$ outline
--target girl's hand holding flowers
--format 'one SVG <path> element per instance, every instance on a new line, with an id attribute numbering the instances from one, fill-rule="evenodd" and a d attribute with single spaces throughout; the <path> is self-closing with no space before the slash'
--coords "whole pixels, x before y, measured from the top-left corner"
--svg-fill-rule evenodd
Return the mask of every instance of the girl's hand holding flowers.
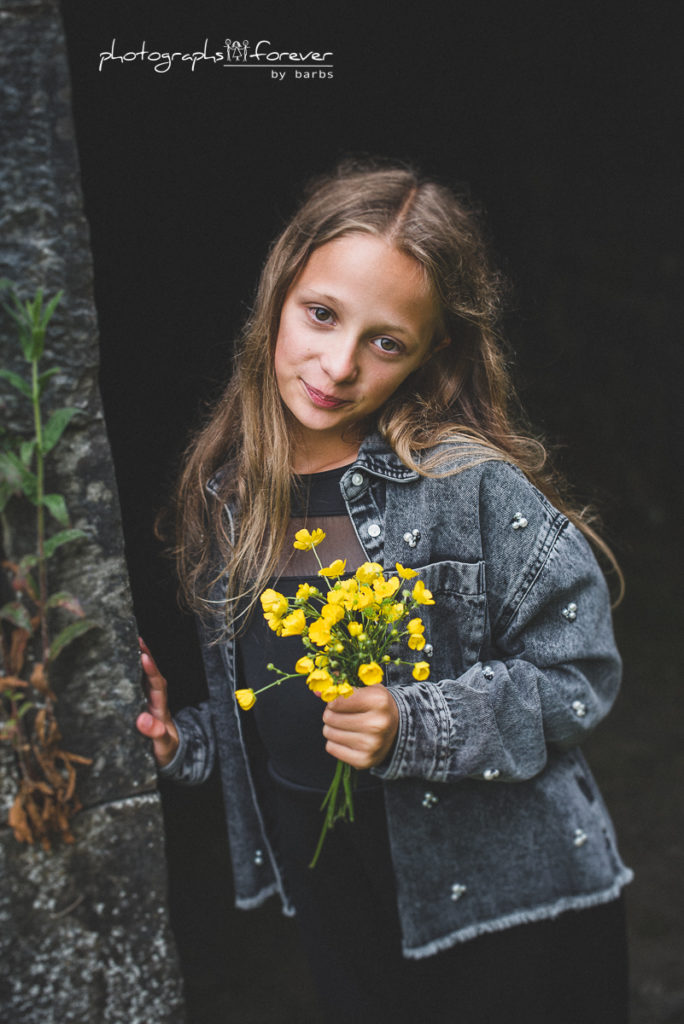
<path id="1" fill-rule="evenodd" d="M 323 734 L 327 741 L 326 748 L 328 753 L 358 769 L 367 769 L 382 763 L 390 752 L 396 736 L 399 722 L 398 708 L 388 689 L 382 683 L 355 690 L 350 697 L 339 697 L 327 705 L 323 715 Z"/>
<path id="2" fill-rule="evenodd" d="M 324 568 L 315 549 L 326 535 L 319 527 L 311 532 L 304 528 L 295 534 L 294 548 L 314 551 L 324 589 L 303 582 L 292 599 L 270 588 L 261 593 L 261 602 L 265 620 L 278 636 L 301 636 L 304 652 L 290 673 L 268 665 L 278 678 L 256 691 L 250 688 L 237 690 L 235 697 L 242 710 L 250 710 L 261 692 L 296 676 L 303 677 L 310 689 L 328 705 L 323 714 L 323 730 L 327 752 L 337 759 L 335 774 L 321 808 L 325 813 L 323 829 L 310 867 L 315 866 L 326 834 L 340 818 L 354 821 L 352 789 L 355 782 L 354 769 L 369 769 L 384 762 L 391 750 L 399 727 L 399 708 L 383 681 L 387 664 L 411 666 L 413 678 L 421 682 L 429 678 L 429 662 L 408 662 L 397 656 L 398 642 L 405 640 L 410 651 L 422 651 L 426 644 L 420 606 L 436 603 L 415 570 L 396 564 L 397 574 L 386 578 L 381 564 L 366 561 L 350 578 L 342 580 L 347 563 L 339 558 Z"/>

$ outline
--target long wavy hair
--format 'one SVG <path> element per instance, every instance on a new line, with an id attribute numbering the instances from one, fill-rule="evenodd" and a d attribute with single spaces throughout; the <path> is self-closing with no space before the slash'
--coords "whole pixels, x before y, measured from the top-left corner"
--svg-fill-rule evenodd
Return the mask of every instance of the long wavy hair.
<path id="1" fill-rule="evenodd" d="M 312 180 L 297 211 L 271 246 L 259 280 L 254 304 L 237 344 L 231 379 L 186 451 L 176 496 L 176 559 L 181 591 L 188 604 L 200 613 L 208 607 L 208 593 L 219 577 L 226 576 L 228 622 L 235 622 L 236 603 L 249 610 L 273 573 L 285 540 L 289 517 L 297 424 L 280 398 L 274 368 L 274 352 L 282 307 L 289 290 L 314 250 L 341 236 L 362 232 L 384 240 L 420 263 L 441 306 L 442 322 L 450 342 L 407 378 L 376 415 L 374 426 L 406 465 L 425 475 L 446 475 L 490 459 L 506 460 L 518 466 L 537 487 L 572 520 L 605 556 L 617 574 L 622 596 L 623 578 L 612 552 L 592 527 L 590 511 L 575 508 L 565 499 L 543 443 L 529 429 L 507 369 L 507 348 L 499 328 L 504 281 L 490 263 L 478 213 L 460 195 L 406 166 L 344 161 L 331 174 Z M 239 511 L 236 517 L 226 516 L 225 505 Z M 208 482 L 213 479 L 214 498 L 208 492 Z"/>

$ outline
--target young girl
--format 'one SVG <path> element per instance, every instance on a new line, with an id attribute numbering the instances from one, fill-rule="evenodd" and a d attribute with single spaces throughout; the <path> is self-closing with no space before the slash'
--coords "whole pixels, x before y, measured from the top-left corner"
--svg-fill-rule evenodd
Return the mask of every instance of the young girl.
<path id="1" fill-rule="evenodd" d="M 618 855 L 613 827 L 578 745 L 611 708 L 619 686 L 620 662 L 613 641 L 608 590 L 586 538 L 606 548 L 559 496 L 540 444 L 518 433 L 497 329 L 498 279 L 488 264 L 476 218 L 449 190 L 404 168 L 344 165 L 316 183 L 269 253 L 229 386 L 189 450 L 178 493 L 178 563 L 184 592 L 200 615 L 210 701 L 170 718 L 164 681 L 144 644 L 142 662 L 149 686 L 149 710 L 138 718 L 139 731 L 151 739 L 162 776 L 190 784 L 206 780 L 218 756 L 225 798 L 238 907 L 253 908 L 275 892 L 298 921 L 327 1021 L 582 1022 L 626 1022 L 626 954 L 620 890 L 632 877 Z M 287 669 L 303 653 L 300 638 L 279 639 L 266 625 L 258 598 L 269 585 L 291 595 L 303 580 L 320 582 L 310 551 L 294 553 L 291 540 L 301 527 L 325 529 L 327 557 L 347 559 L 347 573 L 368 561 L 415 568 L 436 602 L 423 610 L 431 681 L 416 682 L 406 666 L 388 665 L 384 681 L 323 705 L 299 680 L 274 688 L 249 712 L 239 711 L 233 691 L 269 682 L 268 662 Z M 359 769 L 355 823 L 339 823 L 328 836 L 316 869 L 307 868 L 321 827 L 320 805 L 338 758 Z"/>

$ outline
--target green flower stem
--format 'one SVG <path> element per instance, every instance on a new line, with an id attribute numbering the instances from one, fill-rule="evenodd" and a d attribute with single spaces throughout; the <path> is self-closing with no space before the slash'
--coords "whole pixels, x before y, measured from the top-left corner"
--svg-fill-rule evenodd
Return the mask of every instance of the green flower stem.
<path id="1" fill-rule="evenodd" d="M 313 857 L 309 865 L 310 869 L 314 868 L 318 861 L 326 835 L 334 826 L 338 820 L 354 821 L 354 815 L 352 789 L 352 774 L 354 770 L 351 765 L 338 759 L 334 776 L 326 795 L 321 805 L 321 809 L 326 811 L 323 825 Z"/>
<path id="2" fill-rule="evenodd" d="M 255 697 L 269 689 L 280 684 L 290 678 L 302 678 L 304 674 L 298 673 L 292 673 L 286 674 L 284 673 L 280 678 L 253 692 Z"/>
<path id="3" fill-rule="evenodd" d="M 314 545 L 311 549 L 313 552 L 320 569 L 324 568 L 323 567 L 322 563 L 315 546 Z M 328 587 L 328 590 L 331 590 L 333 586 L 327 576 L 321 577 L 324 579 Z"/>

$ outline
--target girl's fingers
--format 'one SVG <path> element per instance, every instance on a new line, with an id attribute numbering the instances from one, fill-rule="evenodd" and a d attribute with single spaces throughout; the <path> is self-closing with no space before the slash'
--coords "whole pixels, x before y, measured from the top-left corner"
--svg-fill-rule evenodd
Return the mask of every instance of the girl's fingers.
<path id="1" fill-rule="evenodd" d="M 340 730 L 327 725 L 323 729 L 323 734 L 326 740 L 337 745 L 346 746 L 352 749 L 367 749 L 372 745 L 373 737 L 367 733 L 359 731 Z"/>
<path id="2" fill-rule="evenodd" d="M 147 652 L 141 652 L 141 665 L 149 685 L 156 689 L 166 688 L 166 681 L 159 670 L 152 656 Z"/>
<path id="3" fill-rule="evenodd" d="M 177 731 L 171 719 L 165 722 L 155 717 L 148 712 L 142 712 L 138 717 L 136 725 L 141 734 L 152 740 L 155 759 L 160 767 L 167 765 L 173 758 L 178 748 L 179 741 Z"/>
<path id="4" fill-rule="evenodd" d="M 148 712 L 142 712 L 138 717 L 136 724 L 139 731 L 148 738 L 153 739 L 161 739 L 167 732 L 167 728 L 165 724 Z"/>
<path id="5" fill-rule="evenodd" d="M 328 753 L 358 768 L 368 768 L 382 762 L 391 748 L 398 730 L 399 716 L 397 705 L 387 689 L 381 684 L 358 691 L 348 698 L 340 698 L 328 704 L 323 714 L 323 732 Z"/>
<path id="6" fill-rule="evenodd" d="M 357 750 L 345 745 L 336 744 L 330 740 L 326 745 L 326 750 L 329 755 L 345 762 L 358 769 L 366 769 L 370 768 L 384 760 L 384 754 L 377 751 L 370 752 L 363 750 Z"/>
<path id="7" fill-rule="evenodd" d="M 152 741 L 154 754 L 157 763 L 162 767 L 171 761 L 178 747 L 179 741 L 177 730 L 169 712 L 166 680 L 160 672 L 145 642 L 140 637 L 141 665 L 144 673 L 143 681 L 147 699 L 147 709 L 138 716 L 136 725 L 140 733 Z"/>

